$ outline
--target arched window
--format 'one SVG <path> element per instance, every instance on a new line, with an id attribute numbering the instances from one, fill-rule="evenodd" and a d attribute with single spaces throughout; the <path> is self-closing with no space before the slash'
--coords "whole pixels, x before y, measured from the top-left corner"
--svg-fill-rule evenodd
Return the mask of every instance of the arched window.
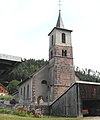
<path id="1" fill-rule="evenodd" d="M 53 45 L 53 39 L 54 39 L 52 34 L 51 44 Z"/>
<path id="2" fill-rule="evenodd" d="M 25 98 L 25 86 L 24 88 L 24 89 L 23 93 L 24 91 L 23 95 L 24 100 Z"/>
<path id="3" fill-rule="evenodd" d="M 40 83 L 43 84 L 47 85 L 47 81 L 45 80 L 44 80 Z"/>
<path id="4" fill-rule="evenodd" d="M 29 99 L 29 83 L 27 86 L 27 99 Z"/>
<path id="5" fill-rule="evenodd" d="M 22 94 L 22 87 L 21 89 L 21 96 Z"/>
<path id="6" fill-rule="evenodd" d="M 50 55 L 51 53 L 51 60 L 53 57 L 53 51 L 51 51 Z"/>
<path id="7" fill-rule="evenodd" d="M 67 56 L 67 50 L 62 50 L 62 56 Z"/>
<path id="8" fill-rule="evenodd" d="M 66 37 L 65 33 L 62 33 L 62 43 L 66 43 Z"/>

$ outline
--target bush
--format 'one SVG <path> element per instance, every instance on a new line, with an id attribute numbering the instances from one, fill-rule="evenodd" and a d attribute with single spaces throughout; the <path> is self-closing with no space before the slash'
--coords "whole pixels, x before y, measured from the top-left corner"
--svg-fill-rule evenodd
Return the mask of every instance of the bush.
<path id="1" fill-rule="evenodd" d="M 19 107 L 17 110 L 17 112 L 16 110 L 14 114 L 19 116 L 26 117 L 34 117 L 33 113 L 30 111 L 29 111 L 23 107 Z"/>
<path id="2" fill-rule="evenodd" d="M 21 112 L 16 111 L 14 114 L 19 116 L 26 117 L 34 117 L 34 115 L 30 112 L 26 112 L 22 111 L 24 112 L 19 111 Z"/>
<path id="3" fill-rule="evenodd" d="M 0 100 L 12 100 L 13 97 L 10 95 L 6 95 L 4 96 L 0 96 Z"/>
<path id="4" fill-rule="evenodd" d="M 0 108 L 0 113 L 9 114 L 13 114 L 15 112 L 13 110 L 9 109 Z"/>
<path id="5" fill-rule="evenodd" d="M 37 109 L 38 110 L 33 111 L 35 110 L 31 111 L 28 111 L 23 108 L 23 107 L 19 107 L 21 108 L 17 108 L 19 109 L 15 111 L 11 109 L 8 109 L 0 108 L 0 113 L 5 114 L 12 114 L 24 117 L 38 117 L 38 118 L 43 116 L 41 113 L 41 111 Z"/>

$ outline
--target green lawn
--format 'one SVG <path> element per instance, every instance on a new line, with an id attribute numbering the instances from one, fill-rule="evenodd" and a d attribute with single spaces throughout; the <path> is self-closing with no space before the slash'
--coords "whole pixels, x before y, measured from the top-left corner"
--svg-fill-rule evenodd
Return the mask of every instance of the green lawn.
<path id="1" fill-rule="evenodd" d="M 100 118 L 95 119 L 93 118 L 94 119 L 90 118 L 47 118 L 49 117 L 38 118 L 24 117 L 22 117 L 15 115 L 4 114 L 0 114 L 0 120 L 100 120 Z"/>

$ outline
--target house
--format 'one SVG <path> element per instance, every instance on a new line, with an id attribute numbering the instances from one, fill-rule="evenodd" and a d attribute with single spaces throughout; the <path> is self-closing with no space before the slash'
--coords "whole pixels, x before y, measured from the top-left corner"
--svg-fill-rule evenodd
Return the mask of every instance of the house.
<path id="1" fill-rule="evenodd" d="M 4 96 L 9 94 L 8 93 L 8 92 L 5 86 L 3 86 L 0 82 L 0 95 Z"/>

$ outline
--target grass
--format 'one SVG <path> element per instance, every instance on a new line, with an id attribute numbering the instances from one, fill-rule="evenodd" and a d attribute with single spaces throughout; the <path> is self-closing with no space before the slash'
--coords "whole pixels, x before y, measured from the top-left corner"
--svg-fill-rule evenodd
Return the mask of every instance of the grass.
<path id="1" fill-rule="evenodd" d="M 39 118 L 25 117 L 21 117 L 16 115 L 4 114 L 0 114 L 0 120 L 82 120 L 84 119 L 76 118 L 49 118 L 47 117 Z"/>
<path id="2" fill-rule="evenodd" d="M 38 118 L 26 117 L 21 117 L 16 115 L 4 114 L 0 114 L 0 120 L 100 120 L 100 118 L 58 118 L 54 117 L 56 118 L 51 117 L 47 118 L 49 117 Z"/>
<path id="3" fill-rule="evenodd" d="M 48 117 L 43 117 L 43 118 L 21 117 L 16 115 L 10 115 L 10 114 L 0 114 L 0 120 L 96 120 L 93 118 L 93 119 L 90 118 L 48 118 Z M 100 118 L 98 120 L 100 120 Z M 97 119 L 96 119 L 97 120 Z"/>

